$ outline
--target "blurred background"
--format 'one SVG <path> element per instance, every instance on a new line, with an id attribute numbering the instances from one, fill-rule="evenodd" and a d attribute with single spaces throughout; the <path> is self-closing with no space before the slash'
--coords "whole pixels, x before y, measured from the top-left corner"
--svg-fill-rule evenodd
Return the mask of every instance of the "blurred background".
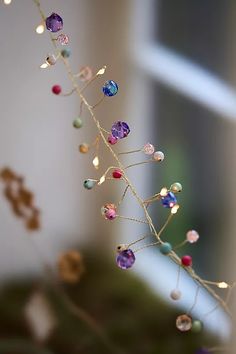
<path id="1" fill-rule="evenodd" d="M 3 196 L 0 206 L 0 229 L 1 249 L 0 253 L 1 309 L 0 339 L 17 344 L 9 349 L 2 347 L 4 353 L 17 351 L 18 339 L 30 338 L 32 331 L 22 318 L 22 312 L 36 290 L 40 293 L 38 281 L 43 276 L 42 257 L 54 268 L 60 253 L 68 249 L 84 250 L 86 273 L 78 285 L 68 288 L 68 293 L 97 319 L 120 347 L 122 353 L 194 353 L 202 346 L 229 340 L 232 331 L 230 322 L 221 309 L 209 314 L 216 303 L 202 290 L 192 314 L 204 322 L 204 334 L 179 335 L 175 328 L 175 317 L 192 307 L 197 286 L 181 271 L 180 286 L 183 295 L 177 305 L 169 300 L 170 291 L 176 286 L 177 268 L 156 249 L 147 249 L 138 253 L 135 267 L 129 272 L 116 271 L 115 259 L 115 245 L 136 240 L 146 229 L 129 221 L 106 222 L 101 218 L 100 209 L 104 203 L 118 201 L 123 189 L 119 183 L 106 183 L 96 190 L 88 191 L 83 188 L 84 178 L 99 178 L 113 160 L 101 149 L 100 156 L 101 166 L 97 172 L 92 165 L 93 153 L 81 156 L 77 147 L 84 142 L 90 143 L 96 138 L 96 130 L 87 113 L 83 114 L 84 127 L 80 130 L 73 129 L 72 122 L 78 114 L 80 103 L 75 95 L 65 98 L 51 95 L 51 86 L 59 83 L 66 93 L 72 88 L 61 62 L 46 70 L 38 69 L 48 55 L 54 52 L 46 32 L 39 36 L 34 30 L 41 20 L 33 0 L 12 1 L 9 7 L 0 2 L 1 86 L 0 166 L 9 166 L 25 178 L 27 186 L 35 193 L 37 206 L 41 209 L 42 228 L 38 233 L 28 234 L 20 220 L 15 218 Z M 71 65 L 75 73 L 81 67 L 88 64 L 95 71 L 107 64 L 107 73 L 85 92 L 91 104 L 100 98 L 102 85 L 107 78 L 119 83 L 119 95 L 106 100 L 96 110 L 97 116 L 107 131 L 115 120 L 126 120 L 132 129 L 129 138 L 115 149 L 122 151 L 139 148 L 149 141 L 165 154 L 165 160 L 159 165 L 134 167 L 129 175 L 142 197 L 148 197 L 177 181 L 184 186 L 179 199 L 182 208 L 162 237 L 175 245 L 184 240 L 187 230 L 196 229 L 200 235 L 199 243 L 180 249 L 179 254 L 191 253 L 194 260 L 194 267 L 203 279 L 234 282 L 235 218 L 235 181 L 236 177 L 235 144 L 236 93 L 235 86 L 235 58 L 236 54 L 235 27 L 236 3 L 232 0 L 145 0 L 122 0 L 112 3 L 107 0 L 41 0 L 46 17 L 55 11 L 64 18 L 64 32 L 70 36 Z M 44 346 L 24 347 L 22 352 L 44 350 L 48 346 L 49 353 L 104 353 L 106 349 L 97 344 L 97 338 L 70 318 L 49 290 L 48 296 L 57 305 L 54 310 L 57 325 Z M 121 209 L 121 215 L 143 217 L 136 203 L 129 194 Z M 151 213 L 157 225 L 162 225 L 167 213 L 157 203 L 152 206 Z M 124 157 L 125 164 L 140 161 L 142 155 Z"/>

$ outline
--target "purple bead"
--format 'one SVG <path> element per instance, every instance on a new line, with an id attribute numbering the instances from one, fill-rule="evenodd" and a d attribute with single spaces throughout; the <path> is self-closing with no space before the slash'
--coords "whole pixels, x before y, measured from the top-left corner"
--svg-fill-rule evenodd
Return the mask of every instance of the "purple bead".
<path id="1" fill-rule="evenodd" d="M 131 249 L 127 249 L 127 250 L 120 251 L 117 257 L 116 262 L 119 268 L 124 269 L 126 269 L 131 268 L 135 261 L 135 256 L 132 250 Z"/>
<path id="2" fill-rule="evenodd" d="M 115 137 L 117 139 L 121 139 L 127 137 L 130 132 L 130 129 L 127 123 L 126 122 L 118 121 L 112 125 L 112 127 L 111 132 L 113 137 Z"/>
<path id="3" fill-rule="evenodd" d="M 169 192 L 168 191 L 167 195 L 161 198 L 162 204 L 165 208 L 172 208 L 177 202 L 177 200 L 174 194 L 175 193 Z"/>
<path id="4" fill-rule="evenodd" d="M 53 32 L 57 32 L 61 30 L 63 27 L 63 21 L 61 17 L 57 14 L 56 13 L 52 13 L 49 17 L 46 18 L 46 27 L 49 31 Z"/>

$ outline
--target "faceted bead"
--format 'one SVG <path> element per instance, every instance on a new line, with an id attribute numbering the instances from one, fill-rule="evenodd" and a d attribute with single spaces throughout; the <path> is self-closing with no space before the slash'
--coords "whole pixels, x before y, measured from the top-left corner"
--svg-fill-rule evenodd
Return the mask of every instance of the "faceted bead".
<path id="1" fill-rule="evenodd" d="M 164 160 L 164 153 L 160 151 L 156 151 L 155 153 L 154 151 L 153 159 L 156 161 L 160 162 Z"/>
<path id="2" fill-rule="evenodd" d="M 121 170 L 119 169 L 115 169 L 112 173 L 113 178 L 118 179 L 120 179 L 122 176 L 123 175 Z"/>
<path id="3" fill-rule="evenodd" d="M 116 215 L 116 210 L 112 209 L 108 209 L 105 213 L 105 218 L 109 220 L 114 220 L 116 218 L 117 214 Z"/>
<path id="4" fill-rule="evenodd" d="M 175 289 L 171 291 L 170 296 L 172 300 L 176 301 L 180 299 L 182 294 L 180 290 L 176 289 Z"/>
<path id="5" fill-rule="evenodd" d="M 192 324 L 192 326 L 191 331 L 195 333 L 198 333 L 202 331 L 202 322 L 198 320 L 194 320 Z"/>
<path id="6" fill-rule="evenodd" d="M 187 232 L 186 237 L 187 241 L 190 243 L 194 243 L 198 241 L 199 237 L 199 236 L 198 232 L 194 230 L 191 230 Z"/>
<path id="7" fill-rule="evenodd" d="M 56 13 L 52 13 L 49 17 L 46 18 L 46 27 L 49 31 L 53 32 L 57 32 L 61 30 L 63 27 L 63 21 L 61 17 L 57 14 Z"/>
<path id="8" fill-rule="evenodd" d="M 79 72 L 79 77 L 82 82 L 88 81 L 92 78 L 93 74 L 92 69 L 88 66 L 84 66 L 83 68 L 82 66 Z"/>
<path id="9" fill-rule="evenodd" d="M 73 124 L 74 128 L 78 129 L 82 127 L 83 126 L 83 122 L 82 121 L 79 117 L 77 118 L 73 121 Z"/>
<path id="10" fill-rule="evenodd" d="M 108 136 L 108 140 L 109 144 L 114 145 L 117 143 L 118 139 L 116 138 L 111 134 Z"/>
<path id="11" fill-rule="evenodd" d="M 79 151 L 82 153 L 87 153 L 89 150 L 89 145 L 85 143 L 83 143 L 79 145 Z"/>
<path id="12" fill-rule="evenodd" d="M 71 54 L 71 51 L 68 49 L 63 49 L 62 51 L 61 49 L 61 54 L 63 58 L 69 58 Z"/>
<path id="13" fill-rule="evenodd" d="M 106 82 L 105 83 L 103 87 L 103 91 L 104 95 L 112 97 L 110 96 L 112 96 L 116 95 L 118 91 L 118 87 L 117 83 L 112 80 L 110 80 Z"/>
<path id="14" fill-rule="evenodd" d="M 56 64 L 56 60 L 57 60 L 55 56 L 53 55 L 49 55 L 46 59 L 46 63 L 49 65 L 55 65 Z"/>
<path id="15" fill-rule="evenodd" d="M 178 316 L 176 320 L 176 326 L 180 331 L 185 332 L 190 330 L 192 326 L 192 321 L 191 317 L 185 314 Z"/>
<path id="16" fill-rule="evenodd" d="M 144 153 L 148 155 L 152 155 L 154 153 L 155 149 L 153 145 L 149 143 L 148 143 L 144 145 L 143 149 L 142 149 Z"/>
<path id="17" fill-rule="evenodd" d="M 130 132 L 130 129 L 127 123 L 126 122 L 118 121 L 112 125 L 112 127 L 111 132 L 113 137 L 115 137 L 117 139 L 122 139 L 126 137 L 127 137 Z"/>
<path id="18" fill-rule="evenodd" d="M 182 265 L 188 267 L 188 266 L 192 266 L 192 257 L 188 255 L 186 255 L 182 257 L 181 260 Z"/>
<path id="19" fill-rule="evenodd" d="M 52 87 L 52 91 L 55 95 L 59 95 L 60 94 L 62 90 L 60 85 L 55 85 Z"/>
<path id="20" fill-rule="evenodd" d="M 60 34 L 57 38 L 57 41 L 62 45 L 67 45 L 69 42 L 69 38 L 68 36 L 64 34 Z"/>
<path id="21" fill-rule="evenodd" d="M 182 191 L 182 185 L 180 183 L 176 182 L 177 183 L 172 184 L 170 188 L 170 190 L 174 193 L 178 193 Z"/>
<path id="22" fill-rule="evenodd" d="M 168 192 L 167 195 L 161 198 L 162 205 L 166 208 L 171 208 L 175 205 L 177 204 L 177 200 L 175 196 L 172 192 Z"/>
<path id="23" fill-rule="evenodd" d="M 102 205 L 101 211 L 102 215 L 106 218 L 106 213 L 109 212 L 107 211 L 111 209 L 116 211 L 116 207 L 115 204 L 109 203 L 105 204 L 103 207 Z"/>
<path id="24" fill-rule="evenodd" d="M 135 261 L 135 256 L 132 250 L 131 249 L 127 249 L 120 252 L 119 252 L 117 257 L 116 262 L 119 268 L 123 269 L 127 269 L 132 267 Z"/>
<path id="25" fill-rule="evenodd" d="M 172 250 L 172 245 L 170 243 L 166 242 L 162 244 L 161 244 L 160 248 L 160 252 L 164 255 L 168 255 Z"/>
<path id="26" fill-rule="evenodd" d="M 84 181 L 84 188 L 89 189 L 87 190 L 91 190 L 97 183 L 97 181 L 90 179 L 88 179 Z"/>

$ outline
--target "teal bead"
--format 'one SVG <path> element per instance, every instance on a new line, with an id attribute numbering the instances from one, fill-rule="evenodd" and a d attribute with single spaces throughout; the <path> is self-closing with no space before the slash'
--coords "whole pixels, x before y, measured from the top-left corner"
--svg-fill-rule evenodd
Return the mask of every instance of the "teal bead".
<path id="1" fill-rule="evenodd" d="M 203 327 L 202 322 L 198 320 L 194 320 L 192 324 L 192 326 L 191 330 L 193 333 L 197 333 L 201 332 Z"/>
<path id="2" fill-rule="evenodd" d="M 87 179 L 86 181 L 85 179 L 83 186 L 84 184 L 84 188 L 90 190 L 96 185 L 97 181 L 91 179 Z"/>
<path id="3" fill-rule="evenodd" d="M 73 122 L 73 124 L 74 128 L 78 129 L 82 127 L 83 125 L 83 123 L 81 119 L 80 118 L 76 118 Z"/>
<path id="4" fill-rule="evenodd" d="M 167 242 L 163 243 L 160 247 L 160 252 L 164 255 L 168 255 L 172 250 L 172 245 L 170 243 Z"/>
<path id="5" fill-rule="evenodd" d="M 63 58 L 69 58 L 71 54 L 71 51 L 68 49 L 63 49 L 62 51 L 61 49 L 61 54 Z"/>
<path id="6" fill-rule="evenodd" d="M 179 182 L 175 182 L 177 183 L 172 184 L 170 188 L 170 190 L 174 193 L 178 193 L 182 191 L 182 186 Z"/>

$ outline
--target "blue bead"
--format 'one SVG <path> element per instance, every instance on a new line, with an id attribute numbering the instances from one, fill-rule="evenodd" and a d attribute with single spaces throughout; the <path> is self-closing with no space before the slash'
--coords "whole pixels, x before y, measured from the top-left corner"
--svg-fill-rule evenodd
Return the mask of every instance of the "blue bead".
<path id="1" fill-rule="evenodd" d="M 110 96 L 112 96 L 116 95 L 118 91 L 118 87 L 117 83 L 112 80 L 110 80 L 106 82 L 105 83 L 103 87 L 103 91 L 104 95 L 112 97 Z"/>
<path id="2" fill-rule="evenodd" d="M 172 250 L 172 245 L 170 243 L 167 242 L 163 243 L 160 247 L 160 252 L 164 255 L 168 255 Z"/>
<path id="3" fill-rule="evenodd" d="M 90 190 L 96 185 L 97 181 L 89 179 L 87 179 L 88 180 L 85 180 L 83 185 L 85 186 L 83 187 L 87 189 Z"/>
<path id="4" fill-rule="evenodd" d="M 166 208 L 172 208 L 176 203 L 177 205 L 177 200 L 174 194 L 174 193 L 171 192 L 167 192 L 169 193 L 165 196 L 161 198 L 162 205 Z"/>
<path id="5" fill-rule="evenodd" d="M 71 51 L 68 49 L 63 49 L 62 51 L 61 49 L 61 54 L 63 58 L 69 58 L 71 54 Z"/>

